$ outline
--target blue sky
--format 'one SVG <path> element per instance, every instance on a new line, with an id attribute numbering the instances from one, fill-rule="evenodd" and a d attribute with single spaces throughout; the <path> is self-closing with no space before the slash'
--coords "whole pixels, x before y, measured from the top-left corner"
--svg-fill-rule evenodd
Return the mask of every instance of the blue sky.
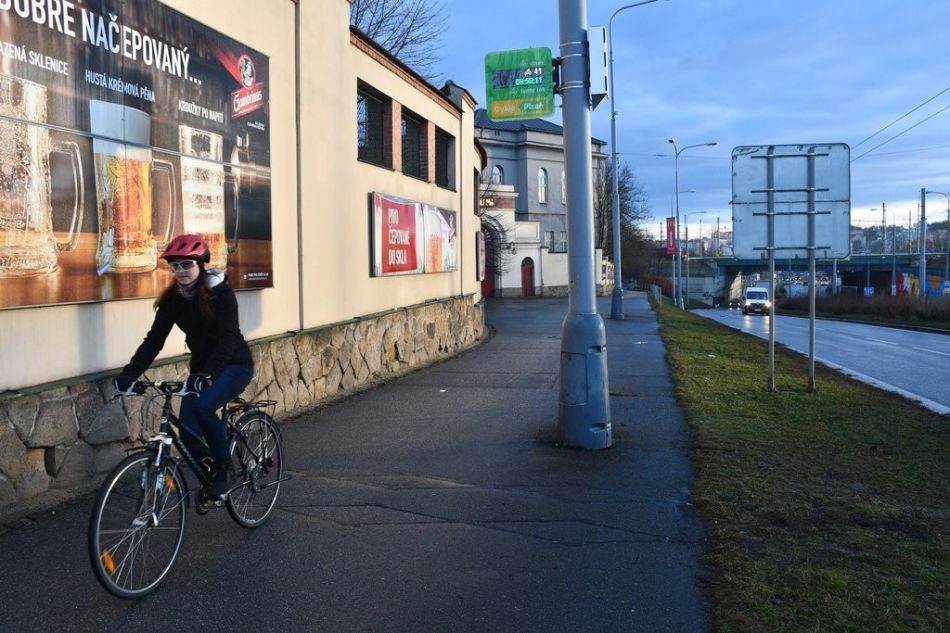
<path id="1" fill-rule="evenodd" d="M 688 150 L 679 155 L 680 190 L 697 190 L 680 196 L 681 214 L 703 210 L 704 235 L 718 215 L 723 223 L 730 221 L 731 153 L 734 146 L 747 145 L 845 142 L 851 146 L 852 219 L 856 225 L 881 224 L 881 202 L 886 203 L 889 221 L 907 225 L 909 213 L 916 224 L 920 188 L 950 192 L 950 90 L 867 141 L 868 136 L 950 87 L 950 1 L 933 0 L 662 0 L 622 12 L 612 21 L 618 144 L 621 160 L 631 164 L 648 193 L 655 220 L 648 227 L 656 235 L 662 218 L 670 213 L 674 166 L 670 136 L 682 146 L 714 140 L 719 145 Z M 449 78 L 468 89 L 483 108 L 485 100 L 483 61 L 487 52 L 547 45 L 558 56 L 558 0 L 444 0 L 446 15 L 441 81 Z M 613 12 L 631 0 L 587 0 L 589 25 L 606 25 Z M 591 114 L 593 136 L 610 139 L 610 102 L 604 102 Z M 947 218 L 947 200 L 942 196 L 927 196 L 927 219 Z M 698 233 L 699 214 L 690 217 L 691 235 Z M 858 159 L 861 154 L 900 133 L 898 137 Z M 560 108 L 550 120 L 560 123 Z"/>

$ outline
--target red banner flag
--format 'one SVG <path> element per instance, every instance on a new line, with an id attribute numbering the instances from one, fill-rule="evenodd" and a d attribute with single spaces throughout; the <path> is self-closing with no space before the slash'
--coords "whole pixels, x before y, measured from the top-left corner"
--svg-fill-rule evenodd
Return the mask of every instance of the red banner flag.
<path id="1" fill-rule="evenodd" d="M 666 253 L 673 256 L 676 252 L 676 241 L 675 237 L 676 233 L 676 223 L 674 217 L 668 217 L 666 220 Z"/>

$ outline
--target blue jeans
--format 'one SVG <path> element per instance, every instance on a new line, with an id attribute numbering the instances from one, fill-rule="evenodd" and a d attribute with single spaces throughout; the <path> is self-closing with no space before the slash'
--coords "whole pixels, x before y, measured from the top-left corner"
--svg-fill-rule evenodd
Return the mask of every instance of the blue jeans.
<path id="1" fill-rule="evenodd" d="M 179 417 L 182 440 L 195 458 L 199 460 L 210 454 L 217 464 L 226 464 L 229 460 L 229 449 L 225 425 L 217 413 L 222 406 L 243 392 L 253 377 L 253 367 L 241 365 L 227 365 L 214 380 L 212 385 L 197 395 L 189 395 L 182 398 Z M 199 439 L 203 437 L 207 443 L 207 450 Z"/>

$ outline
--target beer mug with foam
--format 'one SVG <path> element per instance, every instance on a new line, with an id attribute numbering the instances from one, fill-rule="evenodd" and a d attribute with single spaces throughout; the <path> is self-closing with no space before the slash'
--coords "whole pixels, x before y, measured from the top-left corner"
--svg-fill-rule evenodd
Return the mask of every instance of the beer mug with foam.
<path id="1" fill-rule="evenodd" d="M 208 242 L 210 250 L 209 268 L 226 269 L 228 252 L 236 251 L 236 244 L 230 245 L 226 242 L 225 227 L 225 172 L 223 162 L 223 139 L 221 135 L 180 124 L 179 135 L 181 163 L 184 232 L 202 235 Z M 235 204 L 238 197 L 234 196 Z"/>
<path id="2" fill-rule="evenodd" d="M 100 101 L 90 101 L 90 128 L 93 135 L 93 147 L 99 216 L 98 245 L 96 255 L 97 272 L 130 273 L 153 271 L 156 267 L 158 252 L 171 237 L 176 199 L 174 167 L 170 162 L 153 158 L 150 146 L 150 115 L 140 110 L 118 104 Z M 162 172 L 167 179 L 168 197 L 167 222 L 158 239 L 153 231 L 154 214 L 152 190 L 153 174 Z"/>
<path id="3" fill-rule="evenodd" d="M 51 140 L 49 130 L 45 125 L 47 117 L 47 93 L 46 86 L 0 73 L 0 277 L 20 277 L 53 272 L 57 266 L 57 252 L 72 250 L 76 247 L 83 211 L 84 188 L 79 149 L 77 143 Z M 50 156 L 54 152 L 70 156 L 73 173 L 73 208 L 68 237 L 63 239 L 54 236 L 50 184 Z"/>

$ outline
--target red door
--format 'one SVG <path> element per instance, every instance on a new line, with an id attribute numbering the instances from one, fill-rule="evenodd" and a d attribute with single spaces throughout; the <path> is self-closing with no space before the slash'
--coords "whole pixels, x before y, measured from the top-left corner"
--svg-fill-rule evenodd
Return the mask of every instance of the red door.
<path id="1" fill-rule="evenodd" d="M 494 266 L 487 264 L 485 272 L 485 278 L 481 281 L 482 295 L 484 297 L 492 297 L 495 293 L 495 280 L 496 272 Z"/>
<path id="2" fill-rule="evenodd" d="M 530 258 L 524 258 L 521 264 L 521 276 L 522 296 L 535 296 L 534 269 L 533 260 Z"/>

